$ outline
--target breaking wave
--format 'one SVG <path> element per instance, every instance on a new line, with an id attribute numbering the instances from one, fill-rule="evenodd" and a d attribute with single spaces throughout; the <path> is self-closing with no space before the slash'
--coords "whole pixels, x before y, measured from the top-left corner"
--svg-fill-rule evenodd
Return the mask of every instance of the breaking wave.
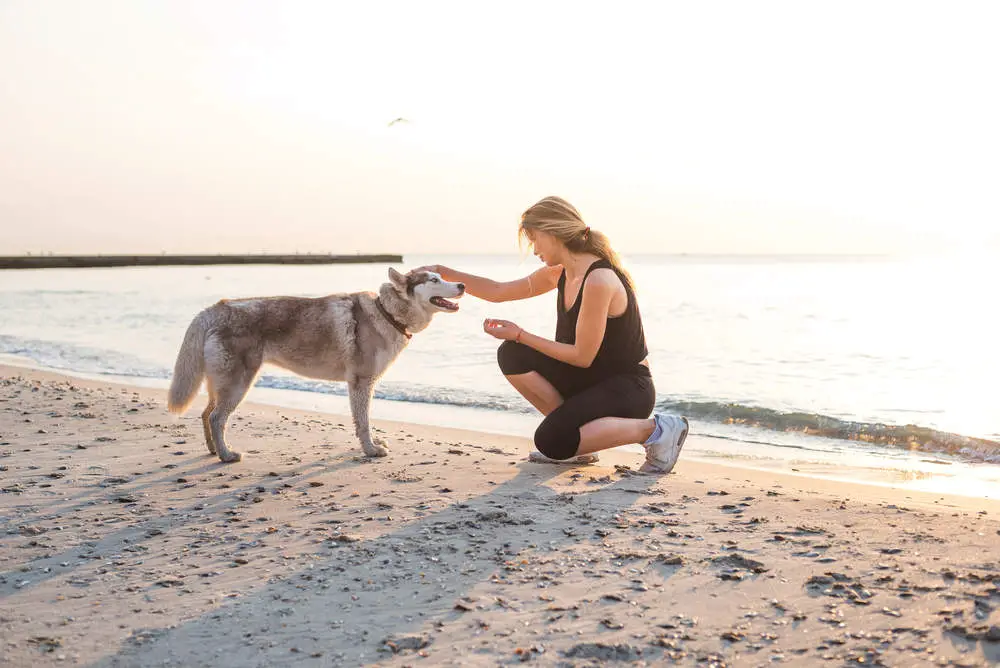
<path id="1" fill-rule="evenodd" d="M 657 409 L 716 423 L 745 426 L 763 430 L 808 435 L 916 451 L 957 455 L 977 461 L 1000 462 L 1000 442 L 992 440 L 943 431 L 911 424 L 906 425 L 853 421 L 809 412 L 783 412 L 778 410 L 735 403 L 713 402 L 697 402 L 660 399 L 657 403 Z"/>

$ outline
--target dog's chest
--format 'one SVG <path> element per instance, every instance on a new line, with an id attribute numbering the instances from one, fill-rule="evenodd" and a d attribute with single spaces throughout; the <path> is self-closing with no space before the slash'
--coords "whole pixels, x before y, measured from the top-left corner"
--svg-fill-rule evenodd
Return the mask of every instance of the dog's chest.
<path id="1" fill-rule="evenodd" d="M 392 364 L 405 348 L 405 344 L 392 345 L 376 350 L 373 362 L 379 376 L 387 369 Z"/>

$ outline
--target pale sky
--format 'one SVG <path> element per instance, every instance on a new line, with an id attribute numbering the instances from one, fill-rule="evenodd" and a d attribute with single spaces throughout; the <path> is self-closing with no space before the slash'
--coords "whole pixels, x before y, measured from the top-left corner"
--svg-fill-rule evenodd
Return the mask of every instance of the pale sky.
<path id="1" fill-rule="evenodd" d="M 0 0 L 0 254 L 113 252 L 513 252 L 520 211 L 544 195 L 567 197 L 625 253 L 855 252 L 1000 247 L 1000 39 L 1000 10 L 994 2 L 603 2 L 333 2 Z"/>

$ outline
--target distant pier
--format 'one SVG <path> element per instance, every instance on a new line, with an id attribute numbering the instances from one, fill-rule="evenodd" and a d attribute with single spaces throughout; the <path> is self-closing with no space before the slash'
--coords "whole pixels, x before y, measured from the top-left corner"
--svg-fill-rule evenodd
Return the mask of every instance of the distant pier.
<path id="1" fill-rule="evenodd" d="M 361 255 L 300 254 L 212 255 L 108 255 L 40 256 L 0 256 L 0 269 L 93 268 L 148 266 L 184 266 L 287 264 L 297 265 L 365 263 L 402 263 L 402 255 L 388 254 Z"/>

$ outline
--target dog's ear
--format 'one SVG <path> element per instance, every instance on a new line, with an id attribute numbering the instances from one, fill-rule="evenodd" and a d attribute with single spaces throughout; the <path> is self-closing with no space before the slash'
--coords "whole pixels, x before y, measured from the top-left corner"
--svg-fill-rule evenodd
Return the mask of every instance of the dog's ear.
<path id="1" fill-rule="evenodd" d="M 407 286 L 407 279 L 405 275 L 390 267 L 388 271 L 388 276 L 391 282 L 399 289 L 405 291 Z"/>

